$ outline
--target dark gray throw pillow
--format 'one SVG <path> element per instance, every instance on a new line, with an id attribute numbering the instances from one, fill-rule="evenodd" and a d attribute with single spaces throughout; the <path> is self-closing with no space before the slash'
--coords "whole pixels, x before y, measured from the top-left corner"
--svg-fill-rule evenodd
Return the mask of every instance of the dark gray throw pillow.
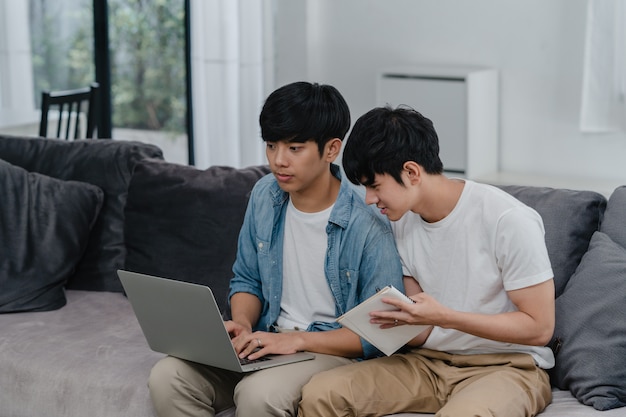
<path id="1" fill-rule="evenodd" d="M 541 216 L 544 222 L 546 244 L 553 270 L 556 296 L 561 295 L 569 279 L 576 269 L 588 247 L 592 234 L 598 229 L 608 202 L 605 197 L 595 192 L 527 186 L 499 186 L 504 190 L 536 210 Z"/>
<path id="2" fill-rule="evenodd" d="M 126 268 L 132 271 L 203 284 L 212 288 L 222 312 L 227 313 L 227 293 L 236 254 L 238 236 L 251 190 L 257 180 L 269 172 L 268 166 L 260 166 L 238 169 L 230 167 L 213 166 L 205 170 L 156 160 L 145 160 L 138 163 L 130 185 L 125 213 L 125 226 L 127 251 Z"/>
<path id="3" fill-rule="evenodd" d="M 128 187 L 136 161 L 146 158 L 162 158 L 162 151 L 156 146 L 139 142 L 118 140 L 81 140 L 69 141 L 53 139 L 4 136 L 0 136 L 0 159 L 27 170 L 63 180 L 72 180 L 93 184 L 103 190 L 105 197 L 101 212 L 93 228 L 85 253 L 74 274 L 66 286 L 71 289 L 122 292 L 122 286 L 115 272 L 124 265 L 126 253 L 124 241 L 123 219 Z"/>
<path id="4" fill-rule="evenodd" d="M 611 195 L 607 207 L 604 218 L 599 231 L 605 232 L 615 242 L 619 244 L 623 247 L 626 247 L 626 186 L 620 186 L 615 189 Z"/>
<path id="5" fill-rule="evenodd" d="M 552 383 L 562 389 L 569 389 L 578 400 L 599 410 L 604 410 L 626 406 L 626 250 L 604 233 L 596 232 L 593 236 L 588 250 L 575 273 L 569 281 L 563 293 L 556 301 L 556 324 L 554 336 L 559 340 L 561 344 L 556 356 L 556 366 L 551 372 Z"/>
<path id="6" fill-rule="evenodd" d="M 91 229 L 95 222 L 103 202 L 103 193 L 97 186 L 73 181 L 63 181 L 27 171 L 0 159 L 0 313 L 53 310 L 62 307 L 66 301 L 63 287 L 73 272 L 85 250 Z"/>

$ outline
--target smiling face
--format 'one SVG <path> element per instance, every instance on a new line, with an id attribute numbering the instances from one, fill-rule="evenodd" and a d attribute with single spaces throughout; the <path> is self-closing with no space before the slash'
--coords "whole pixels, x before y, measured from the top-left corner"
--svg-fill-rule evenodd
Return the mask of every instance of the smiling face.
<path id="1" fill-rule="evenodd" d="M 410 183 L 407 175 L 402 173 L 403 184 L 398 183 L 390 174 L 375 174 L 374 180 L 372 184 L 365 187 L 366 191 L 365 202 L 368 204 L 375 204 L 380 210 L 382 214 L 387 216 L 390 221 L 398 221 L 406 212 L 411 210 L 413 201 Z"/>
<path id="2" fill-rule="evenodd" d="M 266 141 L 266 156 L 271 169 L 281 189 L 294 197 L 301 196 L 313 196 L 318 191 L 328 186 L 328 176 L 330 176 L 329 164 L 334 161 L 341 146 L 341 141 L 337 139 L 331 139 L 325 146 L 321 156 L 317 143 L 311 140 L 302 143 L 283 141 Z"/>

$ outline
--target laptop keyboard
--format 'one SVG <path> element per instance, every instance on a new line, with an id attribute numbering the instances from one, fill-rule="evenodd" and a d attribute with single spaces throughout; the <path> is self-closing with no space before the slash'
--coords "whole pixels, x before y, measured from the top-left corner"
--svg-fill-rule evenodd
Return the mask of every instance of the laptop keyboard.
<path id="1" fill-rule="evenodd" d="M 263 356 L 265 357 L 261 357 L 254 360 L 251 360 L 247 358 L 239 358 L 240 363 L 241 365 L 245 365 L 250 364 L 257 363 L 269 360 L 270 358 Z"/>

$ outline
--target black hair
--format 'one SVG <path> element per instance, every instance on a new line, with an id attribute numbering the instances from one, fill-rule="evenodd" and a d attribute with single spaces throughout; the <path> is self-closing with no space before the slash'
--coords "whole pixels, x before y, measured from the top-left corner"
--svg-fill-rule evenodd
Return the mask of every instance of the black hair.
<path id="1" fill-rule="evenodd" d="M 336 138 L 343 140 L 350 126 L 350 114 L 348 106 L 344 98 L 334 86 L 300 81 L 285 85 L 276 90 L 269 95 L 264 104 L 259 118 L 262 140 L 272 142 L 283 141 L 303 143 L 312 140 L 316 142 L 321 156 L 327 142 L 331 139 Z"/>
<path id="2" fill-rule="evenodd" d="M 439 146 L 438 137 L 433 125 L 432 121 L 410 107 L 399 107 L 395 109 L 387 106 L 372 109 L 357 120 L 346 143 L 343 153 L 342 162 L 347 178 L 354 184 L 373 185 L 375 174 L 390 174 L 399 184 L 403 184 L 401 174 L 405 162 L 413 161 L 420 165 L 428 174 L 439 174 L 443 172 L 443 165 L 439 156 Z"/>

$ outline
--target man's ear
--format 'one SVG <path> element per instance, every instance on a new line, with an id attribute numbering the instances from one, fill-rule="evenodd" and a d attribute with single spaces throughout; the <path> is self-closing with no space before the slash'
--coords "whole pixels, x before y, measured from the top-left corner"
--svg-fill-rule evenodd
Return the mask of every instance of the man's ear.
<path id="1" fill-rule="evenodd" d="M 324 148 L 324 152 L 323 157 L 327 162 L 333 162 L 338 156 L 341 150 L 342 142 L 339 138 L 333 138 L 327 142 Z"/>
<path id="2" fill-rule="evenodd" d="M 411 183 L 415 183 L 421 181 L 422 167 L 414 161 L 408 161 L 403 164 L 403 169 L 406 173 Z"/>

